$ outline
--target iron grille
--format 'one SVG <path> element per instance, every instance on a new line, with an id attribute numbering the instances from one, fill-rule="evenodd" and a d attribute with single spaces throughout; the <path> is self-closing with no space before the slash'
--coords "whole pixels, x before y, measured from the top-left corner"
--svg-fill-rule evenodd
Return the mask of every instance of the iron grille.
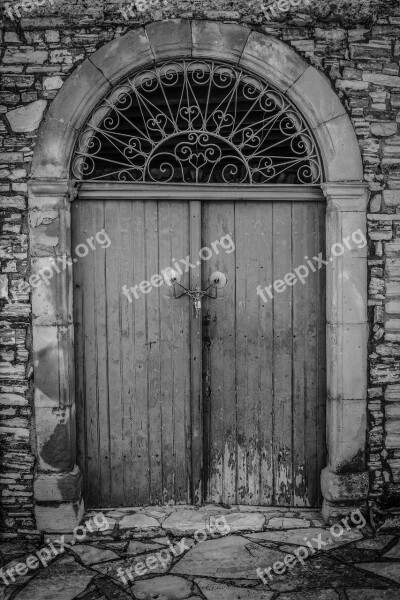
<path id="1" fill-rule="evenodd" d="M 72 165 L 73 178 L 84 180 L 91 180 L 178 183 L 264 184 L 268 183 L 315 184 L 320 182 L 322 170 L 318 150 L 308 127 L 299 113 L 283 94 L 258 78 L 236 67 L 220 63 L 204 61 L 178 61 L 165 63 L 138 73 L 116 87 L 94 112 L 79 137 Z"/>

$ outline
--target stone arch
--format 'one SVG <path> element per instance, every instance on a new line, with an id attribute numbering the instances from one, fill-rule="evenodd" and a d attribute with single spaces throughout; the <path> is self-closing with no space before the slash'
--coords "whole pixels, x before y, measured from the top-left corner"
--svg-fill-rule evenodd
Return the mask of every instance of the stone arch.
<path id="1" fill-rule="evenodd" d="M 50 106 L 47 116 L 40 129 L 32 167 L 32 179 L 68 177 L 73 148 L 80 130 L 99 101 L 110 92 L 113 86 L 135 69 L 148 67 L 156 62 L 181 57 L 220 59 L 250 70 L 270 82 L 285 94 L 300 110 L 315 136 L 323 158 L 326 181 L 362 181 L 363 175 L 361 158 L 357 139 L 351 122 L 342 104 L 334 92 L 328 79 L 305 61 L 290 47 L 273 37 L 264 35 L 244 26 L 207 21 L 173 20 L 151 24 L 131 31 L 105 45 L 83 62 L 69 77 Z"/>
<path id="2" fill-rule="evenodd" d="M 137 28 L 103 46 L 82 63 L 69 77 L 52 103 L 40 128 L 33 159 L 29 189 L 31 264 L 33 273 L 51 266 L 57 256 L 70 257 L 69 210 L 73 183 L 70 179 L 70 163 L 79 132 L 100 100 L 121 80 L 132 71 L 174 58 L 204 58 L 224 61 L 252 71 L 282 91 L 302 113 L 318 144 L 324 168 L 325 182 L 322 187 L 328 200 L 327 219 L 327 242 L 329 246 L 358 229 L 365 233 L 367 185 L 362 183 L 363 173 L 360 151 L 351 121 L 327 78 L 304 60 L 292 49 L 277 39 L 237 24 L 195 20 L 168 20 Z M 35 398 L 38 471 L 35 480 L 35 492 L 37 528 L 63 530 L 74 527 L 82 517 L 81 475 L 76 464 L 73 333 L 71 269 L 70 265 L 46 286 L 33 289 L 33 350 L 35 365 Z M 357 248 L 337 260 L 334 269 L 328 272 L 328 434 L 329 466 L 324 470 L 322 479 L 325 517 L 337 515 L 343 504 L 365 504 L 368 481 L 364 458 L 366 423 L 367 322 L 366 309 L 366 248 Z"/>

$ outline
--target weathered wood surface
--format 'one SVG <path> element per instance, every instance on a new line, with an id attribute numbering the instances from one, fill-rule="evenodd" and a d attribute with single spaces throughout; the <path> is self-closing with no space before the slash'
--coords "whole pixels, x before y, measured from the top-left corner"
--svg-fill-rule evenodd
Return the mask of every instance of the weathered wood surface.
<path id="1" fill-rule="evenodd" d="M 255 292 L 257 285 L 267 286 L 306 262 L 303 258 L 315 256 L 324 249 L 324 203 L 295 202 L 265 203 L 255 202 L 223 204 L 208 202 L 203 209 L 203 245 L 208 245 L 230 232 L 236 243 L 236 252 L 228 255 L 222 252 L 205 264 L 204 278 L 214 270 L 222 270 L 228 276 L 228 285 L 219 294 L 219 299 L 207 301 L 205 308 L 210 314 L 205 323 L 203 368 L 205 396 L 205 447 L 207 500 L 216 502 L 277 505 L 316 506 L 321 502 L 319 477 L 325 458 L 325 271 L 311 272 L 304 286 L 299 282 L 265 302 Z"/>
<path id="2" fill-rule="evenodd" d="M 152 503 L 209 501 L 247 504 L 317 506 L 320 502 L 319 475 L 325 459 L 325 271 L 311 272 L 304 285 L 299 282 L 265 302 L 256 294 L 257 285 L 270 285 L 324 249 L 324 204 L 316 202 L 231 202 L 115 201 L 84 200 L 73 204 L 73 247 L 105 228 L 112 242 L 107 251 L 99 247 L 74 265 L 79 462 L 86 475 L 85 495 L 88 506 L 136 505 Z M 196 321 L 189 298 L 173 299 L 172 289 L 164 285 L 129 302 L 121 293 L 122 285 L 134 286 L 189 254 L 196 264 L 200 247 L 209 246 L 229 233 L 236 244 L 236 252 L 214 251 L 212 258 L 181 276 L 186 287 L 207 286 L 210 274 L 217 269 L 227 274 L 228 285 L 218 292 L 218 300 L 204 300 L 202 319 Z"/>
<path id="3" fill-rule="evenodd" d="M 131 286 L 146 280 L 171 264 L 171 259 L 185 257 L 189 254 L 189 204 L 184 202 L 136 202 L 78 201 L 73 204 L 73 245 L 84 242 L 86 238 L 105 228 L 112 242 L 107 250 L 97 248 L 75 264 L 75 316 L 76 330 L 79 461 L 86 475 L 85 495 L 88 506 L 132 505 L 164 502 L 170 500 L 190 502 L 191 461 L 190 434 L 191 427 L 189 307 L 187 302 L 173 300 L 170 288 L 164 285 L 130 302 L 120 293 L 124 284 Z"/>

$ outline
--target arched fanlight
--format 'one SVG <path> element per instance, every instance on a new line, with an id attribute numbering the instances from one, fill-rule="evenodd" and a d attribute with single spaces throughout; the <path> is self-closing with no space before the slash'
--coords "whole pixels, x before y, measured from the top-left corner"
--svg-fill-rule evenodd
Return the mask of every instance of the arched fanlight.
<path id="1" fill-rule="evenodd" d="M 311 132 L 300 114 L 283 94 L 258 78 L 236 67 L 208 61 L 179 61 L 165 63 L 138 73 L 116 87 L 94 112 L 79 137 L 72 164 L 72 177 L 82 180 L 90 180 L 177 183 L 265 184 L 269 183 L 320 184 L 322 171 L 318 151 Z"/>

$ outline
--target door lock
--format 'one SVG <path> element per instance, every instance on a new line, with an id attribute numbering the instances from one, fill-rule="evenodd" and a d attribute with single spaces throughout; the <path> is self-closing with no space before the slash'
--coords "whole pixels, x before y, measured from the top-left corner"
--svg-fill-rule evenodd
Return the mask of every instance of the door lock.
<path id="1" fill-rule="evenodd" d="M 197 286 L 192 290 L 188 289 L 180 283 L 181 277 L 178 273 L 171 268 L 165 271 L 164 280 L 167 285 L 174 284 L 174 298 L 178 299 L 185 295 L 189 296 L 192 300 L 195 317 L 198 318 L 202 307 L 202 298 L 206 296 L 213 299 L 217 299 L 217 290 L 225 287 L 227 280 L 226 276 L 221 272 L 217 271 L 212 274 L 209 279 L 210 285 L 205 290 L 201 290 L 199 286 Z M 177 296 L 177 285 L 183 291 Z M 209 294 L 209 290 L 214 290 L 214 295 Z"/>

